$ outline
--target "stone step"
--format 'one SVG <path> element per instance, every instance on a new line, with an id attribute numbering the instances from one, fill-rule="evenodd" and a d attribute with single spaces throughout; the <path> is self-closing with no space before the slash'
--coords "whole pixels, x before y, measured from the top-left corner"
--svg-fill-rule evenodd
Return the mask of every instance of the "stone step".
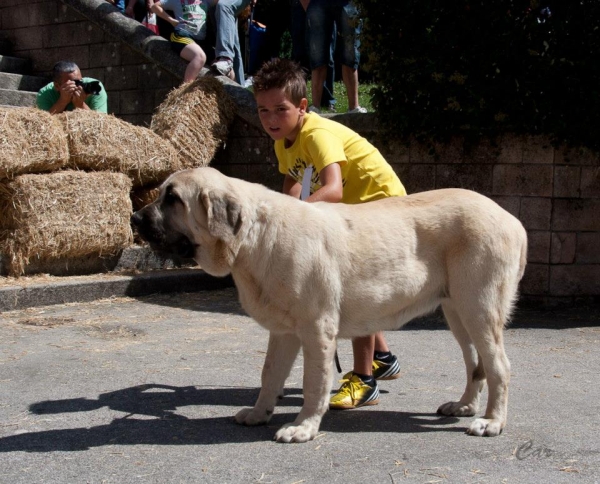
<path id="1" fill-rule="evenodd" d="M 7 72 L 21 74 L 29 74 L 31 71 L 31 63 L 29 59 L 18 58 L 4 55 L 0 55 L 0 72 Z"/>
<path id="2" fill-rule="evenodd" d="M 0 38 L 0 55 L 6 56 L 10 56 L 13 52 L 13 48 L 12 44 L 9 40 Z"/>
<path id="3" fill-rule="evenodd" d="M 37 93 L 28 91 L 21 91 L 9 89 L 0 89 L 0 105 L 5 105 L 23 107 L 36 107 L 36 99 Z"/>
<path id="4" fill-rule="evenodd" d="M 26 75 L 10 73 L 0 72 L 0 89 L 27 91 L 37 92 L 43 87 L 50 82 L 48 78 L 43 77 Z"/>

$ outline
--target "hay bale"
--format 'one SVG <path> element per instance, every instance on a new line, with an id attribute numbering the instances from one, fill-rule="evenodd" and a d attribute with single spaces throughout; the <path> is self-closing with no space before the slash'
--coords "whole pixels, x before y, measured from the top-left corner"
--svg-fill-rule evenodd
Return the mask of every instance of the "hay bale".
<path id="1" fill-rule="evenodd" d="M 151 129 L 162 137 L 169 140 L 179 152 L 184 168 L 190 168 L 208 165 L 214 157 L 219 146 L 226 140 L 229 126 L 233 120 L 235 112 L 235 105 L 228 95 L 220 82 L 213 77 L 205 76 L 172 90 L 153 116 L 151 124 Z"/>
<path id="2" fill-rule="evenodd" d="M 3 252 L 7 255 L 9 274 L 16 276 L 21 275 L 32 257 L 44 261 L 67 257 L 77 257 L 94 254 L 111 256 L 121 249 L 130 246 L 133 240 L 130 223 L 132 209 L 130 197 L 131 180 L 123 174 L 103 172 L 91 173 L 72 171 L 63 171 L 50 174 L 21 175 L 13 179 L 0 182 L 0 203 L 8 213 L 6 220 L 10 230 L 5 233 Z"/>
<path id="3" fill-rule="evenodd" d="M 58 117 L 63 124 L 68 137 L 68 145 L 70 154 L 69 167 L 83 170 L 120 172 L 128 175 L 132 179 L 134 186 L 139 186 L 161 182 L 172 173 L 182 168 L 177 152 L 168 140 L 163 139 L 147 128 L 133 125 L 110 115 L 93 111 L 78 109 L 70 112 L 61 113 Z"/>
<path id="4" fill-rule="evenodd" d="M 160 192 L 160 186 L 155 186 L 153 187 L 143 187 L 135 188 L 131 193 L 131 198 L 133 210 L 134 212 L 137 211 L 156 200 Z"/>
<path id="5" fill-rule="evenodd" d="M 26 173 L 36 173 L 53 171 L 64 167 L 68 161 L 68 148 L 66 134 L 60 122 L 47 112 L 34 108 L 0 108 L 0 179 L 7 178 Z"/>

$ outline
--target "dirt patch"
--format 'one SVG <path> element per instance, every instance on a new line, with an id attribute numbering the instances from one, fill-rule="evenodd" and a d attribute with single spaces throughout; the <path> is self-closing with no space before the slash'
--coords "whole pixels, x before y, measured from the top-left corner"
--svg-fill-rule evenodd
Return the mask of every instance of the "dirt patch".
<path id="1" fill-rule="evenodd" d="M 25 318 L 17 319 L 16 323 L 22 325 L 40 327 L 47 327 L 49 328 L 59 326 L 66 324 L 74 323 L 76 321 L 74 318 L 66 317 L 29 317 Z"/>
<path id="2" fill-rule="evenodd" d="M 142 338 L 146 335 L 145 331 L 123 325 L 95 325 L 84 331 L 90 336 L 107 340 L 114 340 L 135 339 Z"/>

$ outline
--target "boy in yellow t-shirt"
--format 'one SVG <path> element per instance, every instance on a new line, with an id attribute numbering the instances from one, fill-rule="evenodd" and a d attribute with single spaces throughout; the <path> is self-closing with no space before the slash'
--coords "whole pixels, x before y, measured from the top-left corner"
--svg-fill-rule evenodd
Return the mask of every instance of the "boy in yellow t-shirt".
<path id="1" fill-rule="evenodd" d="M 321 201 L 353 204 L 366 202 L 392 196 L 403 196 L 407 194 L 396 174 L 377 149 L 366 140 L 350 129 L 338 123 L 307 112 L 306 80 L 300 65 L 285 59 L 275 59 L 265 63 L 253 79 L 253 89 L 262 126 L 275 142 L 275 151 L 279 164 L 279 171 L 285 175 L 283 193 L 311 202 Z M 330 409 L 348 409 L 378 404 L 379 392 L 377 381 L 399 378 L 400 367 L 397 359 L 389 350 L 382 333 L 353 339 L 354 370 L 344 375 L 340 389 L 330 400 Z"/>

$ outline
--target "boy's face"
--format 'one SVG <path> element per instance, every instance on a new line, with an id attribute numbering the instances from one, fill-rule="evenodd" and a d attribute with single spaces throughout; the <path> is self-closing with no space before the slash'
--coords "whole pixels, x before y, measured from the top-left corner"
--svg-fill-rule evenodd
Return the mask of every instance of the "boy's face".
<path id="1" fill-rule="evenodd" d="M 299 106 L 295 106 L 288 98 L 282 89 L 272 89 L 264 92 L 258 92 L 255 96 L 258 108 L 259 117 L 262 125 L 265 130 L 273 140 L 278 140 L 285 139 L 292 143 L 294 142 L 302 126 L 303 119 L 306 112 L 307 104 L 307 99 L 303 98 L 300 102 Z"/>

